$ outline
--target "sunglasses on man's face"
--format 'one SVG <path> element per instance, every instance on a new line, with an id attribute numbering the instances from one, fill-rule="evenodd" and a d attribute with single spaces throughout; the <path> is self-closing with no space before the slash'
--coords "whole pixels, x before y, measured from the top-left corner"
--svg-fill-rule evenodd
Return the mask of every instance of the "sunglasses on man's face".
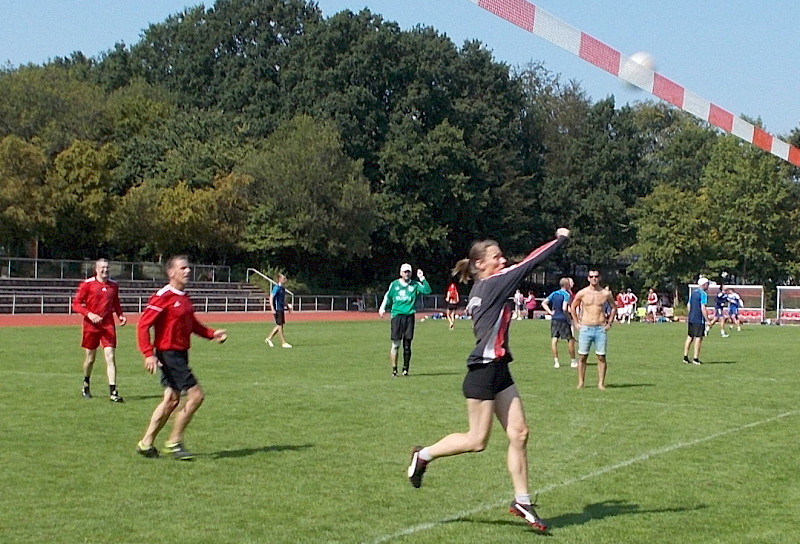
<path id="1" fill-rule="evenodd" d="M 588 278 L 591 279 L 598 278 L 601 276 L 597 275 L 589 275 Z"/>

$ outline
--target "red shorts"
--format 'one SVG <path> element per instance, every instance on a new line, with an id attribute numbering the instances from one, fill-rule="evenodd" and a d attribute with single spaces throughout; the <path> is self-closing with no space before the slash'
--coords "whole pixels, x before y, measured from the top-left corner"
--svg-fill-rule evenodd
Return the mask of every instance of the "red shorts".
<path id="1" fill-rule="evenodd" d="M 93 350 L 99 346 L 116 348 L 116 340 L 115 325 L 113 324 L 101 324 L 97 326 L 88 327 L 84 325 L 81 345 L 83 348 Z"/>

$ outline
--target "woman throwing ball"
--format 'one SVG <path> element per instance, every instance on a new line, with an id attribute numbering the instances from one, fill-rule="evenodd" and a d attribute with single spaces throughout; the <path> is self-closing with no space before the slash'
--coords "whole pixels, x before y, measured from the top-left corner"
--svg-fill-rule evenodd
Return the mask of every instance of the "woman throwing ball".
<path id="1" fill-rule="evenodd" d="M 468 258 L 458 262 L 453 272 L 462 282 L 475 281 L 467 300 L 467 312 L 472 316 L 476 347 L 467 358 L 467 373 L 462 386 L 467 405 L 469 429 L 466 433 L 452 433 L 429 447 L 414 446 L 408 473 L 409 480 L 415 488 L 419 488 L 428 464 L 434 459 L 466 453 L 483 451 L 487 445 L 492 424 L 492 415 L 496 414 L 509 439 L 509 446 L 507 460 L 515 496 L 510 506 L 510 513 L 523 518 L 530 526 L 543 533 L 548 527 L 537 514 L 531 501 L 528 486 L 528 470 L 526 448 L 528 431 L 521 399 L 508 367 L 512 359 L 508 346 L 508 332 L 513 310 L 508 301 L 524 278 L 568 239 L 570 230 L 562 228 L 557 231 L 555 239 L 533 251 L 520 263 L 506 268 L 506 261 L 497 243 L 490 240 L 473 243 Z"/>

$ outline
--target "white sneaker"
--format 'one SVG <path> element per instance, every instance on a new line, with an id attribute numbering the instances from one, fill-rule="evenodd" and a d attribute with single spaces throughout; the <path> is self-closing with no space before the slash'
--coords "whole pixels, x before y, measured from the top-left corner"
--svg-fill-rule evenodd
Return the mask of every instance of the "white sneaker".
<path id="1" fill-rule="evenodd" d="M 723 332 L 722 334 L 721 332 L 721 337 L 724 338 L 730 337 L 729 336 L 728 334 Z"/>
<path id="2" fill-rule="evenodd" d="M 274 343 L 268 338 L 266 338 L 265 341 L 269 346 L 269 347 L 273 348 L 274 347 Z"/>
<path id="3" fill-rule="evenodd" d="M 577 368 L 578 366 L 578 362 L 576 361 L 574 361 L 570 363 L 571 368 Z"/>
<path id="4" fill-rule="evenodd" d="M 288 343 L 283 343 L 282 346 L 282 348 L 292 348 L 292 345 Z"/>
<path id="5" fill-rule="evenodd" d="M 558 362 L 554 362 L 554 363 L 553 367 L 557 369 L 560 368 L 560 363 Z"/>

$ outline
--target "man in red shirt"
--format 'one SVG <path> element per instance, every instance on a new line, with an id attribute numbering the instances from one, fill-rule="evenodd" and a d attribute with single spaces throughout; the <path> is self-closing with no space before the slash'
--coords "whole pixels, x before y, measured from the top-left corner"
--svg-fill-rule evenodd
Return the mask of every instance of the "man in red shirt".
<path id="1" fill-rule="evenodd" d="M 84 378 L 81 396 L 86 399 L 91 398 L 90 387 L 90 379 L 98 346 L 102 344 L 105 358 L 111 402 L 123 402 L 123 398 L 118 393 L 116 385 L 116 364 L 115 360 L 116 334 L 113 313 L 120 319 L 120 326 L 124 326 L 127 320 L 123 313 L 118 294 L 118 284 L 109 278 L 109 262 L 103 258 L 95 262 L 95 275 L 81 283 L 73 300 L 72 306 L 74 311 L 83 315 L 82 336 L 82 345 L 86 353 L 83 365 Z"/>
<path id="2" fill-rule="evenodd" d="M 144 368 L 153 375 L 158 367 L 161 371 L 161 382 L 165 389 L 163 398 L 153 413 L 144 436 L 137 446 L 137 452 L 146 457 L 158 457 L 159 453 L 153 444 L 156 436 L 165 425 L 180 403 L 181 393 L 186 391 L 186 399 L 181 409 L 176 415 L 170 435 L 165 444 L 165 450 L 178 460 L 191 460 L 194 456 L 183 447 L 183 432 L 204 399 L 203 393 L 188 364 L 191 333 L 222 343 L 227 339 L 226 330 L 208 328 L 197 320 L 191 300 L 185 290 L 189 282 L 191 271 L 187 258 L 181 255 L 170 258 L 166 264 L 169 283 L 151 296 L 137 326 L 138 347 L 144 356 Z M 150 328 L 154 328 L 154 338 L 151 343 Z"/>
<path id="3" fill-rule="evenodd" d="M 658 307 L 658 295 L 654 288 L 650 288 L 648 294 L 647 298 L 646 317 L 647 321 L 655 323 L 657 321 Z"/>

